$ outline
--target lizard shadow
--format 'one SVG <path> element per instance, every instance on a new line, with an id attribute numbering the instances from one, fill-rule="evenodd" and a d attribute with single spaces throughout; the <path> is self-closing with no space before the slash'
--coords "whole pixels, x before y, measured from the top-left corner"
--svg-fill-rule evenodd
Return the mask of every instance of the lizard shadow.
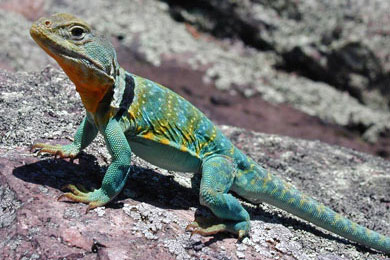
<path id="1" fill-rule="evenodd" d="M 195 217 L 199 216 L 207 217 L 214 216 L 209 209 L 199 204 L 199 190 L 200 176 L 195 174 L 191 179 L 193 188 L 186 188 L 175 181 L 172 175 L 168 176 L 160 174 L 152 169 L 132 165 L 132 170 L 124 189 L 113 201 L 106 205 L 107 208 L 123 208 L 123 200 L 130 198 L 139 202 L 143 202 L 164 209 L 188 209 L 191 207 L 196 207 Z M 65 184 L 81 184 L 88 189 L 100 187 L 105 172 L 107 167 L 99 166 L 96 157 L 82 152 L 79 157 L 79 163 L 77 164 L 61 159 L 56 159 L 49 157 L 46 159 L 18 167 L 13 170 L 13 175 L 23 181 L 50 187 L 60 190 Z M 260 206 L 253 207 L 244 205 L 251 217 L 251 220 L 258 220 L 266 223 L 277 224 L 296 230 L 305 230 L 317 236 L 344 244 L 354 244 L 361 252 L 376 252 L 344 239 L 330 233 L 326 233 L 319 229 L 299 219 L 283 216 L 263 210 Z M 211 245 L 218 241 L 235 236 L 227 233 L 219 233 L 203 244 L 207 246 Z M 260 230 L 252 230 L 251 233 L 256 232 L 260 232 Z"/>
<path id="2" fill-rule="evenodd" d="M 132 171 L 124 188 L 120 194 L 112 201 L 105 206 L 108 208 L 123 208 L 123 200 L 130 198 L 140 202 L 144 202 L 160 208 L 171 209 L 186 209 L 199 206 L 198 193 L 198 188 L 191 189 L 183 186 L 174 180 L 173 176 L 169 176 L 163 175 L 151 169 L 132 165 Z M 45 159 L 15 168 L 12 173 L 15 177 L 27 182 L 62 190 L 62 187 L 68 184 L 80 184 L 89 190 L 99 188 L 107 168 L 99 165 L 96 157 L 82 152 L 79 156 L 77 164 L 63 159 L 57 159 L 49 156 Z"/>

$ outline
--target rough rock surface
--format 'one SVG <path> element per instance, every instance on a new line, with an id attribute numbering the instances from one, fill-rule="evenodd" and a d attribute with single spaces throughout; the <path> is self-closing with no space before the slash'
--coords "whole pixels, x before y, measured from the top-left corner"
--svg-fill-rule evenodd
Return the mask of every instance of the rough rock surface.
<path id="1" fill-rule="evenodd" d="M 211 0 L 203 0 L 189 3 L 175 0 L 167 0 L 171 7 L 171 12 L 176 19 L 187 21 L 202 30 L 210 32 L 220 38 L 239 38 L 247 45 L 262 50 L 271 50 L 281 57 L 282 65 L 289 70 L 298 71 L 313 79 L 327 82 L 341 89 L 345 89 L 360 100 L 369 105 L 375 107 L 381 106 L 388 110 L 390 93 L 387 87 L 389 80 L 390 58 L 389 53 L 383 50 L 389 41 L 387 36 L 390 32 L 388 10 L 390 6 L 388 2 L 379 0 L 367 2 L 363 0 L 345 1 L 315 1 L 311 0 L 299 1 L 280 0 L 276 1 L 262 0 L 245 0 L 241 1 L 227 0 L 223 1 Z M 357 86 L 355 81 L 361 81 Z"/>
<path id="2" fill-rule="evenodd" d="M 101 0 L 76 2 L 68 0 L 40 0 L 32 2 L 25 0 L 0 0 L 0 37 L 6 41 L 0 41 L 0 67 L 16 70 L 36 70 L 51 62 L 46 55 L 35 46 L 28 35 L 29 22 L 41 15 L 57 12 L 69 12 L 82 17 L 99 30 L 109 34 L 121 51 L 121 64 L 127 63 L 125 68 L 132 71 L 133 56 L 158 68 L 162 67 L 168 62 L 173 61 L 183 67 L 198 71 L 205 83 L 211 83 L 233 96 L 259 97 L 275 105 L 286 104 L 309 115 L 319 118 L 325 124 L 334 124 L 357 134 L 365 141 L 373 144 L 390 139 L 390 94 L 388 86 L 390 81 L 389 26 L 389 2 L 380 0 L 328 1 L 249 0 L 199 1 L 192 2 L 169 0 L 164 1 L 148 0 L 129 2 L 125 0 L 112 2 Z M 390 151 L 387 147 L 378 149 L 374 152 L 384 157 L 390 157 Z M 239 122 L 246 127 L 251 127 L 251 123 Z M 263 109 L 259 104 L 258 111 Z M 316 139 L 322 138 L 317 134 Z"/>
<path id="3" fill-rule="evenodd" d="M 61 188 L 66 183 L 80 183 L 89 188 L 99 187 L 110 158 L 100 137 L 73 163 L 49 157 L 37 157 L 29 152 L 29 146 L 36 140 L 55 143 L 68 143 L 82 117 L 82 106 L 73 86 L 63 73 L 49 67 L 41 72 L 31 73 L 9 73 L 0 70 L 0 197 L 0 259 L 97 259 L 208 259 L 389 259 L 379 253 L 362 248 L 321 230 L 282 211 L 266 205 L 257 206 L 245 204 L 252 218 L 251 237 L 239 243 L 230 235 L 220 235 L 208 238 L 188 234 L 183 230 L 196 214 L 208 214 L 207 210 L 200 207 L 198 200 L 198 188 L 199 178 L 190 174 L 169 172 L 153 166 L 134 156 L 131 176 L 124 190 L 114 202 L 84 215 L 85 204 L 60 202 L 55 199 L 62 193 Z M 390 226 L 389 199 L 390 175 L 390 163 L 382 159 L 347 149 L 316 142 L 256 133 L 222 125 L 223 132 L 241 149 L 261 164 L 327 205 L 361 224 L 389 235 Z"/>

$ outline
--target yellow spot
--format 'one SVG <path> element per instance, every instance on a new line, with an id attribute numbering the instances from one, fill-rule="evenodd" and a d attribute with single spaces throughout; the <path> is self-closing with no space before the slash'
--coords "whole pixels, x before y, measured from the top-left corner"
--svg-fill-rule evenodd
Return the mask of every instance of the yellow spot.
<path id="1" fill-rule="evenodd" d="M 353 221 L 351 227 L 354 234 L 356 234 L 357 224 L 354 222 Z"/>
<path id="2" fill-rule="evenodd" d="M 154 140 L 155 136 L 152 132 L 150 132 L 146 133 L 144 136 L 143 134 L 143 138 L 151 140 Z"/>
<path id="3" fill-rule="evenodd" d="M 272 177 L 270 173 L 268 171 L 267 174 L 266 178 L 264 178 L 263 187 L 263 189 L 265 189 L 268 182 L 270 182 L 272 179 Z"/>
<path id="4" fill-rule="evenodd" d="M 290 198 L 288 201 L 289 204 L 291 204 L 295 202 L 295 198 Z"/>
<path id="5" fill-rule="evenodd" d="M 250 167 L 243 172 L 246 173 L 253 171 L 253 170 L 255 166 L 255 164 L 250 164 Z"/>
<path id="6" fill-rule="evenodd" d="M 237 171 L 235 177 L 239 177 L 238 178 L 242 176 L 243 175 L 243 171 Z"/>
<path id="7" fill-rule="evenodd" d="M 230 151 L 230 155 L 234 155 L 234 150 L 235 150 L 233 145 L 232 144 Z"/>
<path id="8" fill-rule="evenodd" d="M 212 133 L 209 139 L 210 140 L 208 140 L 202 144 L 201 143 L 200 149 L 204 148 L 202 147 L 207 147 L 209 143 L 210 143 L 215 139 L 216 135 L 216 128 L 217 127 L 213 126 Z M 192 128 L 193 127 L 189 126 L 187 127 L 189 132 L 193 132 Z M 207 154 L 209 154 L 207 153 L 205 154 L 203 155 L 205 156 Z M 232 148 L 233 150 L 233 147 Z"/>
<path id="9" fill-rule="evenodd" d="M 332 224 L 332 225 L 336 225 L 336 223 L 342 219 L 341 215 L 337 213 L 336 212 L 336 216 L 335 214 Z"/>
<path id="10" fill-rule="evenodd" d="M 131 111 L 128 111 L 131 118 L 135 118 L 134 112 L 130 110 Z"/>
<path id="11" fill-rule="evenodd" d="M 169 127 L 169 123 L 168 120 L 162 120 L 160 123 L 162 127 L 166 128 Z"/>
<path id="12" fill-rule="evenodd" d="M 282 192 L 280 196 L 280 198 L 284 198 L 285 195 L 288 191 L 288 189 L 284 188 L 282 191 Z"/>
<path id="13" fill-rule="evenodd" d="M 365 228 L 366 234 L 368 238 L 371 238 L 372 232 L 370 229 Z"/>
<path id="14" fill-rule="evenodd" d="M 180 149 L 181 151 L 186 152 L 188 151 L 188 148 L 186 146 L 182 145 L 181 144 Z"/>
<path id="15" fill-rule="evenodd" d="M 275 187 L 271 192 L 271 194 L 273 194 L 277 192 L 278 188 L 279 187 Z"/>
<path id="16" fill-rule="evenodd" d="M 185 133 L 184 138 L 187 144 L 190 143 L 190 142 L 192 139 L 190 134 L 186 134 Z"/>
<path id="17" fill-rule="evenodd" d="M 171 142 L 167 139 L 165 138 L 163 139 L 161 139 L 160 143 L 163 144 L 167 145 Z"/>
<path id="18" fill-rule="evenodd" d="M 318 214 L 322 214 L 325 209 L 325 208 L 324 204 L 320 203 L 322 204 L 317 205 L 317 210 Z"/>
<path id="19" fill-rule="evenodd" d="M 204 157 L 206 157 L 214 153 L 212 152 L 206 152 L 204 155 Z"/>
<path id="20" fill-rule="evenodd" d="M 252 184 L 250 185 L 255 185 L 260 178 L 258 177 L 260 176 L 256 176 L 256 177 L 252 179 L 250 183 Z M 249 172 L 247 171 L 240 171 L 242 174 Z"/>
<path id="21" fill-rule="evenodd" d="M 285 194 L 290 191 L 291 184 L 287 183 L 288 182 L 283 182 L 283 188 L 282 192 L 280 196 L 280 198 L 284 198 Z"/>

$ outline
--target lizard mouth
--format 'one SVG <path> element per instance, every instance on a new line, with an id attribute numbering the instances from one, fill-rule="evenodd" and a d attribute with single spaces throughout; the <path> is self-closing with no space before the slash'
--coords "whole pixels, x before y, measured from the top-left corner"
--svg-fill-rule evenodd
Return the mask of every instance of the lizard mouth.
<path id="1" fill-rule="evenodd" d="M 80 63 L 84 64 L 87 68 L 95 69 L 108 76 L 108 75 L 103 66 L 99 63 L 80 52 L 72 51 L 70 48 L 58 43 L 61 41 L 56 41 L 51 35 L 51 33 L 46 30 L 41 25 L 37 24 L 33 24 L 30 30 L 30 34 L 34 40 L 42 49 L 55 59 L 58 60 L 59 57 L 63 59 L 68 60 L 75 63 Z"/>

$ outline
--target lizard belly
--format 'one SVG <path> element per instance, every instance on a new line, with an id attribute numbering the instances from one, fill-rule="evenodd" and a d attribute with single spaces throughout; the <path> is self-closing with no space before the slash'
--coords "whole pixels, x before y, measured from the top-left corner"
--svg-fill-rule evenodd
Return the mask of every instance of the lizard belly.
<path id="1" fill-rule="evenodd" d="M 158 142 L 141 138 L 130 138 L 128 139 L 132 152 L 141 158 L 149 162 L 154 165 L 168 170 L 186 172 L 199 172 L 201 165 L 201 160 L 197 157 L 188 152 L 184 152 L 177 148 L 172 146 L 159 143 Z"/>

